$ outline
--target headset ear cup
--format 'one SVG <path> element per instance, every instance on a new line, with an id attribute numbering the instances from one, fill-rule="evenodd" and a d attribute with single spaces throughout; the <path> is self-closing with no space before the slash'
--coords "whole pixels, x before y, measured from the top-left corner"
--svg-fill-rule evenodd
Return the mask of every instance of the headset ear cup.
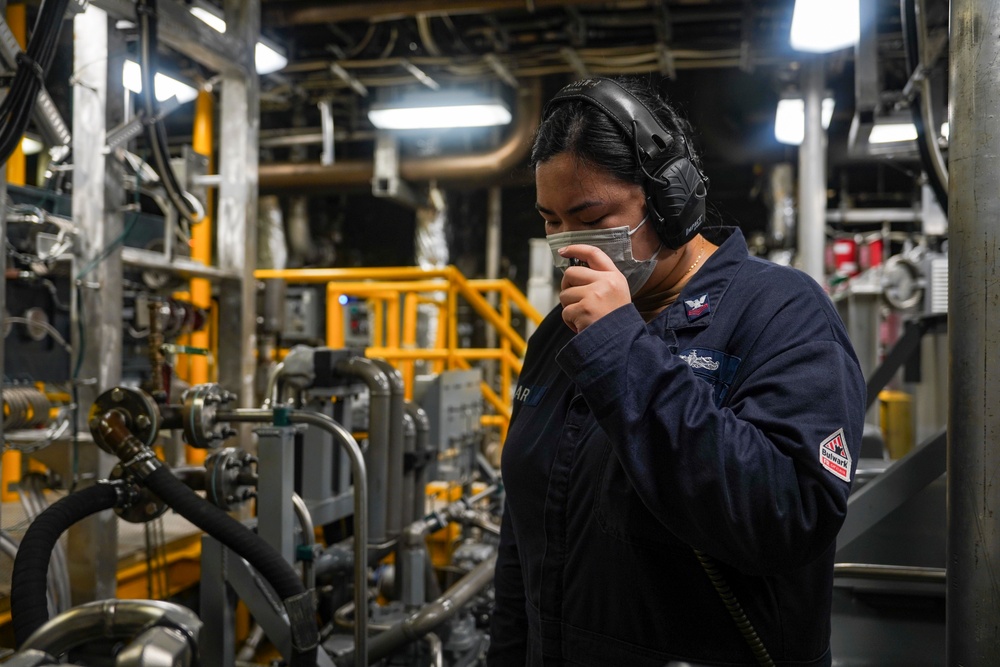
<path id="1" fill-rule="evenodd" d="M 652 203 L 657 214 L 653 217 L 656 230 L 665 245 L 674 249 L 686 243 L 697 234 L 705 219 L 705 204 L 707 188 L 701 173 L 687 157 L 682 157 L 666 164 L 647 184 L 647 203 Z"/>

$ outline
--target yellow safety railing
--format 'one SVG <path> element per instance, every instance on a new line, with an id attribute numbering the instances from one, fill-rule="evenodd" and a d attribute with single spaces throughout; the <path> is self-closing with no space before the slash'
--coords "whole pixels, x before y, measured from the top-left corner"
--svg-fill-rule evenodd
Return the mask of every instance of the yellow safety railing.
<path id="1" fill-rule="evenodd" d="M 326 342 L 329 347 L 344 347 L 344 315 L 340 300 L 342 296 L 366 300 L 372 316 L 371 346 L 366 349 L 366 356 L 387 359 L 401 371 L 408 400 L 412 397 L 416 361 L 426 361 L 433 371 L 471 368 L 472 362 L 487 360 L 499 362 L 499 391 L 484 382 L 480 383 L 483 398 L 496 414 L 483 415 L 482 425 L 500 428 L 501 443 L 505 438 L 511 414 L 512 383 L 520 371 L 526 342 L 510 323 L 514 307 L 537 325 L 543 317 L 512 282 L 506 279 L 488 280 L 468 279 L 454 266 L 428 270 L 412 267 L 257 270 L 254 277 L 259 280 L 280 279 L 292 284 L 326 284 L 327 314 Z M 457 326 L 459 298 L 465 300 L 480 317 L 498 333 L 498 348 L 460 348 Z M 439 309 L 433 347 L 417 348 L 418 308 L 426 303 Z M 495 307 L 487 296 L 494 294 L 498 303 Z"/>

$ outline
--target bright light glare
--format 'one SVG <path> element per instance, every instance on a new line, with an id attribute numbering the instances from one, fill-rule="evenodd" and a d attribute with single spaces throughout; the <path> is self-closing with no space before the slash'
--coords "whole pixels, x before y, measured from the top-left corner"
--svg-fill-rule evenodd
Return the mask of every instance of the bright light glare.
<path id="1" fill-rule="evenodd" d="M 779 100 L 776 115 L 774 132 L 776 140 L 781 143 L 791 145 L 801 145 L 804 138 L 804 100 L 800 98 L 788 98 Z M 828 129 L 834 108 L 834 98 L 824 98 L 821 104 L 821 118 L 824 129 Z"/>
<path id="2" fill-rule="evenodd" d="M 40 153 L 44 147 L 42 143 L 28 136 L 23 136 L 21 143 L 21 148 L 24 155 L 32 155 Z"/>
<path id="3" fill-rule="evenodd" d="M 950 136 L 950 123 L 947 121 L 941 125 L 940 134 L 945 140 L 949 140 Z"/>
<path id="4" fill-rule="evenodd" d="M 858 41 L 860 32 L 859 0 L 796 0 L 793 13 L 790 40 L 791 45 L 794 50 L 816 53 L 827 53 L 853 45 Z"/>
<path id="5" fill-rule="evenodd" d="M 197 98 L 198 91 L 194 88 L 161 73 L 156 73 L 154 82 L 157 101 L 164 101 L 175 96 L 181 104 L 192 101 Z M 142 93 L 142 78 L 140 65 L 134 61 L 126 60 L 123 67 L 122 79 L 124 87 L 134 93 Z"/>
<path id="6" fill-rule="evenodd" d="M 201 7 L 195 6 L 190 9 L 190 13 L 207 24 L 218 32 L 222 33 L 226 32 L 226 24 L 224 19 Z"/>
<path id="7" fill-rule="evenodd" d="M 910 141 L 915 141 L 918 137 L 916 127 L 911 123 L 895 123 L 893 124 L 877 124 L 872 127 L 869 137 L 869 143 L 873 144 L 886 143 L 892 143 Z"/>
<path id="8" fill-rule="evenodd" d="M 255 47 L 255 69 L 259 75 L 266 75 L 283 69 L 289 63 L 286 57 L 262 42 L 258 42 Z"/>
<path id="9" fill-rule="evenodd" d="M 503 105 L 496 103 L 447 106 L 419 107 L 383 109 L 373 109 L 368 112 L 369 119 L 376 128 L 394 130 L 454 128 L 463 127 L 482 127 L 510 124 L 512 117 L 510 111 Z"/>
<path id="10" fill-rule="evenodd" d="M 269 74 L 283 69 L 288 63 L 287 58 L 276 50 L 263 42 L 259 40 L 255 46 L 255 69 L 259 75 Z M 218 32 L 222 33 L 226 32 L 226 24 L 224 19 L 202 7 L 195 6 L 190 9 L 191 14 L 204 22 Z"/>

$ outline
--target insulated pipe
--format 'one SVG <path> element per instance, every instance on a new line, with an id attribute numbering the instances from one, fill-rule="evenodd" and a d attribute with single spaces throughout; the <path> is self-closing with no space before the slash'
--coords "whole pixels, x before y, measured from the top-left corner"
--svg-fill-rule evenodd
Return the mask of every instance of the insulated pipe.
<path id="1" fill-rule="evenodd" d="M 378 544 L 384 542 L 387 537 L 386 529 L 387 511 L 386 505 L 392 392 L 390 380 L 372 360 L 361 357 L 354 357 L 337 362 L 336 368 L 338 372 L 361 379 L 368 386 L 370 394 L 369 419 L 369 443 L 367 461 L 368 479 L 367 477 L 368 540 Z"/>
<path id="2" fill-rule="evenodd" d="M 63 613 L 42 626 L 22 643 L 20 650 L 39 650 L 58 656 L 74 648 L 83 646 L 99 638 L 118 639 L 130 638 L 145 629 L 158 624 L 180 630 L 193 649 L 197 652 L 197 641 L 203 622 L 190 610 L 168 602 L 151 600 L 124 600 L 112 599 L 84 604 Z"/>
<path id="3" fill-rule="evenodd" d="M 400 177 L 408 181 L 479 181 L 496 179 L 504 176 L 527 158 L 540 117 L 541 107 L 541 86 L 536 81 L 519 90 L 515 124 L 502 144 L 489 152 L 476 154 L 400 160 Z M 317 163 L 273 163 L 259 165 L 259 185 L 261 189 L 308 189 L 344 186 L 369 187 L 375 170 L 372 161 L 339 160 L 330 166 Z"/>
<path id="4" fill-rule="evenodd" d="M 995 514 L 1000 511 L 1000 485 L 994 481 L 1000 462 L 997 436 L 1000 432 L 1000 303 L 1000 283 L 997 279 L 997 256 L 1000 238 L 996 221 L 1000 220 L 1000 133 L 996 130 L 1000 111 L 1000 15 L 995 0 L 951 0 L 949 76 L 951 88 L 950 113 L 949 265 L 948 290 L 949 403 L 947 456 L 948 572 L 946 647 L 948 665 L 1000 665 L 1000 644 L 996 637 L 1000 606 L 995 565 L 1000 561 L 1000 527 Z"/>
<path id="5" fill-rule="evenodd" d="M 407 412 L 414 420 L 416 432 L 415 436 L 414 451 L 420 460 L 419 465 L 414 471 L 413 481 L 414 485 L 412 500 L 412 514 L 409 520 L 414 521 L 422 519 L 425 513 L 426 501 L 427 468 L 429 456 L 429 442 L 430 422 L 426 411 L 417 403 L 410 401 L 405 404 Z"/>
<path id="6" fill-rule="evenodd" d="M 403 525 L 404 498 L 403 487 L 405 436 L 404 415 L 405 388 L 400 372 L 388 362 L 382 359 L 371 360 L 385 375 L 390 384 L 389 442 L 387 460 L 387 495 L 386 528 L 388 537 L 394 537 L 398 535 Z"/>
<path id="7" fill-rule="evenodd" d="M 302 423 L 312 425 L 329 433 L 346 452 L 351 462 L 354 490 L 353 498 L 354 504 L 354 597 L 356 608 L 367 610 L 367 550 L 369 518 L 368 513 L 368 493 L 366 464 L 360 447 L 349 431 L 328 416 L 320 413 L 289 410 L 286 414 L 290 423 Z M 275 415 L 274 411 L 264 410 L 241 409 L 233 411 L 220 411 L 215 418 L 221 422 L 271 423 Z M 356 667 L 367 665 L 368 642 L 367 637 L 367 612 L 359 617 L 354 632 Z M 388 390 L 386 386 L 385 391 L 388 399 Z"/>
<path id="8" fill-rule="evenodd" d="M 371 639 L 369 646 L 368 664 L 384 659 L 408 643 L 418 640 L 452 618 L 479 593 L 493 581 L 496 556 L 495 554 L 478 565 L 459 580 L 440 597 Z M 347 664 L 351 656 L 349 652 L 337 664 Z"/>
<path id="9" fill-rule="evenodd" d="M 305 589 L 296 572 L 272 546 L 223 511 L 197 495 L 172 474 L 155 456 L 151 450 L 128 430 L 124 416 L 116 409 L 92 418 L 90 426 L 95 440 L 102 448 L 108 448 L 121 459 L 125 468 L 138 477 L 145 486 L 179 514 L 249 562 L 273 588 L 287 610 L 290 618 L 312 618 L 313 597 Z M 318 631 L 311 621 L 307 624 L 291 624 L 293 653 L 289 662 L 294 667 L 314 667 L 318 643 Z"/>
<path id="10" fill-rule="evenodd" d="M 120 497 L 118 488 L 108 483 L 99 483 L 64 497 L 49 507 L 31 523 L 19 546 L 11 575 L 10 605 L 16 646 L 20 648 L 33 634 L 49 620 L 47 605 L 47 577 L 52 550 L 62 533 L 82 519 L 115 506 Z"/>

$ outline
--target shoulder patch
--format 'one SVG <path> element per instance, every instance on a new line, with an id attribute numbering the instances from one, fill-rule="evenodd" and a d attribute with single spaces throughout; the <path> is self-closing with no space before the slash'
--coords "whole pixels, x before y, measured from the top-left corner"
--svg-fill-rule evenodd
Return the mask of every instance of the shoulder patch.
<path id="1" fill-rule="evenodd" d="M 828 437 L 820 444 L 819 453 L 819 459 L 822 466 L 835 476 L 845 481 L 850 482 L 852 459 L 846 444 L 843 428 L 842 427 Z"/>

